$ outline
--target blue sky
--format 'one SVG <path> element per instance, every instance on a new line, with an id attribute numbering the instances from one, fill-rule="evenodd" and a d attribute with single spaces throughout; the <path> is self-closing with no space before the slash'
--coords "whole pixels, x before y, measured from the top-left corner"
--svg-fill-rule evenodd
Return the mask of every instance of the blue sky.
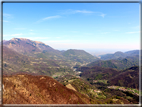
<path id="1" fill-rule="evenodd" d="M 140 24 L 139 3 L 3 3 L 3 40 L 9 40 L 13 38 L 25 38 L 37 41 L 40 41 L 56 49 L 83 49 L 88 51 L 105 50 L 111 51 L 112 50 L 124 51 L 136 49 L 140 49 Z"/>

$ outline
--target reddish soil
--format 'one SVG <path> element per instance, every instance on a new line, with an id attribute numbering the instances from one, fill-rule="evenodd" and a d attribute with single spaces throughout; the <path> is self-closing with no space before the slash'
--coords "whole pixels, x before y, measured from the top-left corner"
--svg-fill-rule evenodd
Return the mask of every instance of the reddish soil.
<path id="1" fill-rule="evenodd" d="M 83 104 L 90 103 L 90 99 L 87 97 L 79 93 L 67 88 L 52 78 L 47 76 L 41 76 L 26 74 L 14 74 L 16 75 L 8 76 L 3 76 L 3 82 L 4 86 L 3 95 L 3 104 Z"/>

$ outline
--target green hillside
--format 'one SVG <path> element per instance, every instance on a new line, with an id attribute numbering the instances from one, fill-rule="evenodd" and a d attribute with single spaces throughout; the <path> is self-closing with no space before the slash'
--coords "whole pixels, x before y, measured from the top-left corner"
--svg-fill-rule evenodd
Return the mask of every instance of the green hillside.
<path id="1" fill-rule="evenodd" d="M 66 50 L 68 51 L 63 52 L 63 56 L 72 61 L 74 61 L 82 63 L 87 63 L 92 62 L 96 60 L 98 60 L 98 58 L 93 56 L 94 55 L 92 55 L 88 53 L 83 50 L 79 50 L 71 49 L 70 50 Z"/>
<path id="2" fill-rule="evenodd" d="M 134 66 L 139 65 L 139 56 L 138 55 L 136 56 L 128 57 L 124 58 L 120 58 L 115 60 L 105 60 L 107 61 L 100 60 L 93 62 L 87 65 L 88 66 L 93 67 L 94 66 L 98 66 L 108 68 L 114 68 L 118 70 L 123 70 L 130 67 Z"/>

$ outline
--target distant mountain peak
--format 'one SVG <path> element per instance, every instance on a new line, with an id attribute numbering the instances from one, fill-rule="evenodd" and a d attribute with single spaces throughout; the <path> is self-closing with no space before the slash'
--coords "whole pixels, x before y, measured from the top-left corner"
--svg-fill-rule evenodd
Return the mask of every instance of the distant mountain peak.
<path id="1" fill-rule="evenodd" d="M 42 42 L 30 40 L 31 39 L 21 38 L 13 38 L 10 40 L 5 42 L 4 45 L 11 49 L 12 49 L 17 52 L 21 54 L 31 56 L 35 56 L 39 54 L 42 54 L 42 52 L 47 53 L 47 51 L 49 55 L 49 53 L 52 54 L 51 57 L 53 54 L 53 53 L 57 55 L 58 52 L 58 54 L 61 53 L 57 50 L 56 50 Z"/>
<path id="2" fill-rule="evenodd" d="M 16 38 L 13 38 L 10 40 L 15 40 L 16 41 L 20 39 Z"/>
<path id="3" fill-rule="evenodd" d="M 35 43 L 40 44 L 45 44 L 42 42 L 38 41 L 34 41 Z"/>
<path id="4" fill-rule="evenodd" d="M 35 41 L 25 38 L 13 38 L 10 40 L 19 41 L 19 40 L 26 41 L 30 41 L 34 42 L 38 44 L 44 44 L 44 43 L 39 41 Z"/>
<path id="5" fill-rule="evenodd" d="M 113 54 L 123 53 L 124 52 L 118 51 Z"/>
<path id="6" fill-rule="evenodd" d="M 25 38 L 13 38 L 10 40 L 16 40 L 14 41 L 23 40 L 29 40 Z"/>

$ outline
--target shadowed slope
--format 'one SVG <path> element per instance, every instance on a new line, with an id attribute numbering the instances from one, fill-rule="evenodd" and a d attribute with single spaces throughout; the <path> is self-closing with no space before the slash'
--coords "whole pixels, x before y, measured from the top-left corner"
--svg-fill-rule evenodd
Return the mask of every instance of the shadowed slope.
<path id="1" fill-rule="evenodd" d="M 116 75 L 116 76 L 109 79 L 109 83 L 112 85 L 121 86 L 135 88 L 139 89 L 139 67 L 137 66 L 133 66 L 135 67 L 132 67 L 128 69 L 124 70 L 120 73 L 118 74 L 120 75 Z"/>

